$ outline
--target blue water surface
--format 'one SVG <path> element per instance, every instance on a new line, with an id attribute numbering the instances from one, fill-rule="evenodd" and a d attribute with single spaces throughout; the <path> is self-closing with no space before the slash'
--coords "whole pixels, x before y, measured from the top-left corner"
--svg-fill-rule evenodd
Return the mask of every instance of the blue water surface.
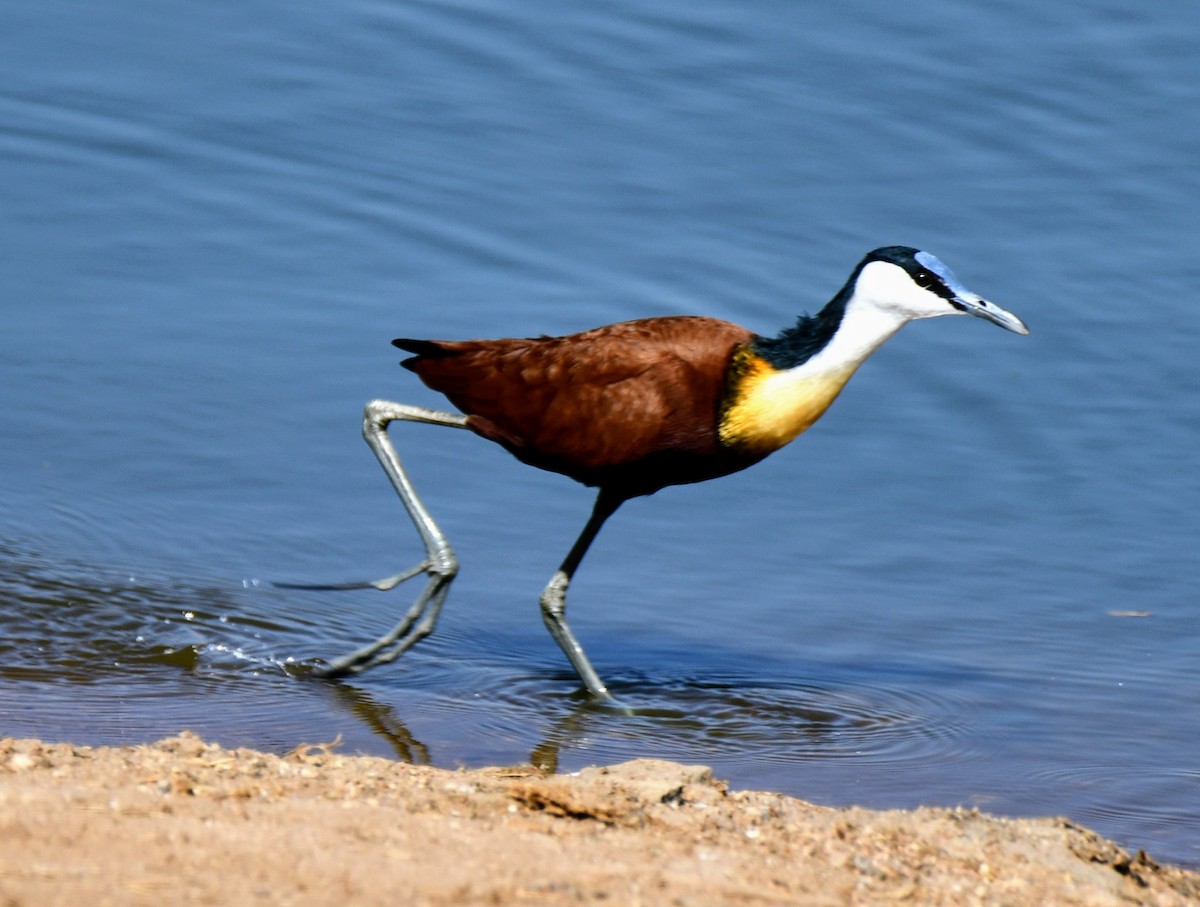
<path id="1" fill-rule="evenodd" d="M 0 10 L 0 735 L 96 743 L 139 743 L 189 727 L 221 742 L 279 749 L 341 735 L 344 748 L 448 766 L 532 760 L 564 769 L 649 755 L 710 764 L 733 783 L 840 805 L 974 804 L 1008 815 L 1065 814 L 1158 858 L 1200 866 L 1200 637 L 1195 546 L 1200 527 L 1200 373 L 1194 351 L 1200 195 L 1200 9 L 1181 3 L 1094 2 L 1085 9 L 1014 0 L 984 5 L 922 0 L 907 4 L 436 2 L 92 4 L 47 0 Z M 339 685 L 310 681 L 306 668 L 375 637 L 407 607 L 411 593 L 282 591 L 267 581 L 375 578 L 415 562 L 420 544 L 358 433 L 362 403 L 378 395 L 437 407 L 445 403 L 398 367 L 391 337 L 528 336 L 671 312 L 712 315 L 770 334 L 828 299 L 867 249 L 897 242 L 931 250 L 971 288 L 1027 319 L 1027 339 L 967 318 L 912 324 L 867 363 L 826 417 L 795 445 L 746 473 L 628 503 L 606 528 L 572 586 L 571 622 L 603 676 L 639 716 L 591 709 L 537 614 L 537 595 L 583 523 L 592 495 L 467 433 L 408 425 L 394 432 L 407 464 L 464 563 L 436 635 L 395 664 Z"/>

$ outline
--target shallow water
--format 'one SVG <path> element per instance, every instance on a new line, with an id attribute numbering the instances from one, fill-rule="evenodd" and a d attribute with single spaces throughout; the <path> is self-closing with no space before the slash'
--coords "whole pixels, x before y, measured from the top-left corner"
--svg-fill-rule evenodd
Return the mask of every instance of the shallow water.
<path id="1" fill-rule="evenodd" d="M 266 3 L 170 10 L 141 2 L 107 10 L 54 1 L 4 12 L 0 38 L 0 271 L 4 276 L 0 360 L 0 733 L 95 743 L 141 742 L 188 727 L 218 741 L 277 749 L 341 735 L 346 748 L 449 766 L 533 759 L 562 768 L 649 755 L 710 764 L 737 785 L 778 789 L 821 802 L 896 806 L 973 803 L 1003 814 L 1066 814 L 1159 858 L 1200 865 L 1195 541 L 1200 511 L 1195 306 L 1200 69 L 1188 6 L 1095 3 L 1084 16 L 1022 0 L 979 8 L 930 1 L 807 9 L 786 5 L 521 5 L 356 3 L 329 11 Z M 279 591 L 267 581 L 372 578 L 409 565 L 420 551 L 357 429 L 362 402 L 379 395 L 438 406 L 439 399 L 398 368 L 390 337 L 553 334 L 632 317 L 683 312 L 727 318 L 768 333 L 824 303 L 867 248 L 892 242 L 924 246 L 946 260 L 966 284 L 1028 320 L 1028 339 L 960 318 L 910 326 L 873 357 L 820 424 L 793 447 L 738 476 L 629 503 L 605 529 L 572 587 L 571 624 L 633 718 L 588 706 L 538 617 L 535 597 L 585 519 L 591 495 L 465 434 L 410 426 L 396 441 L 464 564 L 437 634 L 397 663 L 336 686 L 312 680 L 310 666 L 373 638 L 399 616 L 411 593 Z"/>

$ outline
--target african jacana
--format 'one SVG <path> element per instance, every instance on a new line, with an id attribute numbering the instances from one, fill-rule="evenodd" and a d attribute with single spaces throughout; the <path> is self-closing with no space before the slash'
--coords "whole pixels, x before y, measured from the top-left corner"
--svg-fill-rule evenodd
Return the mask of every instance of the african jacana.
<path id="1" fill-rule="evenodd" d="M 366 405 L 363 431 L 423 539 L 428 557 L 411 569 L 368 585 L 385 590 L 424 571 L 430 580 L 402 620 L 384 637 L 332 663 L 326 672 L 337 677 L 395 659 L 433 629 L 458 564 L 452 549 L 418 497 L 387 435 L 387 424 L 396 419 L 469 429 L 503 447 L 524 463 L 566 475 L 599 491 L 591 516 L 539 599 L 544 622 L 592 695 L 610 696 L 564 618 L 568 584 L 605 520 L 625 501 L 673 485 L 703 481 L 745 469 L 793 440 L 821 416 L 864 360 L 908 321 L 954 314 L 972 314 L 1019 334 L 1029 333 L 1021 319 L 967 290 L 935 256 L 913 248 L 896 246 L 873 250 L 858 264 L 843 287 L 816 316 L 804 316 L 774 337 L 763 337 L 735 324 L 706 317 L 661 317 L 620 323 L 561 337 L 460 341 L 394 340 L 396 346 L 415 355 L 401 362 L 428 386 L 444 394 L 463 415 L 377 400 Z"/>

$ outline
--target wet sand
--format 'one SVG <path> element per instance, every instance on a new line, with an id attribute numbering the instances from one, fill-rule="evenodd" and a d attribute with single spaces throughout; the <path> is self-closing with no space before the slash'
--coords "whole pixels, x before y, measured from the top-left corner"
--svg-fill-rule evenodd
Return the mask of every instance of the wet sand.
<path id="1" fill-rule="evenodd" d="M 305 747 L 283 757 L 244 749 L 225 749 L 186 733 L 146 746 L 107 748 L 0 739 L 0 906 L 58 904 L 387 904 L 841 905 L 845 904 L 1180 905 L 1200 903 L 1200 875 L 1134 854 L 1063 818 L 1009 820 L 966 809 L 875 810 L 821 807 L 774 793 L 731 791 L 704 767 L 646 760 L 552 776 L 528 766 L 450 771 L 340 753 L 328 746 Z"/>

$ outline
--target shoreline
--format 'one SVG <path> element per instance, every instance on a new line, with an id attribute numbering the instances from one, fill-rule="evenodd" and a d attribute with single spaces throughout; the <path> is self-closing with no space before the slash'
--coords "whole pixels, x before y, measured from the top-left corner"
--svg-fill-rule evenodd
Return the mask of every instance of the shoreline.
<path id="1" fill-rule="evenodd" d="M 531 766 L 449 770 L 339 752 L 327 745 L 300 747 L 284 756 L 210 744 L 187 732 L 148 745 L 101 748 L 0 738 L 0 903 L 8 907 L 61 903 L 159 904 L 165 897 L 183 904 L 639 904 L 822 904 L 1182 905 L 1200 903 L 1200 873 L 1154 862 L 1063 818 L 1007 819 L 968 809 L 875 810 L 816 806 L 782 794 L 730 790 L 706 768 L 648 759 L 551 776 Z"/>

